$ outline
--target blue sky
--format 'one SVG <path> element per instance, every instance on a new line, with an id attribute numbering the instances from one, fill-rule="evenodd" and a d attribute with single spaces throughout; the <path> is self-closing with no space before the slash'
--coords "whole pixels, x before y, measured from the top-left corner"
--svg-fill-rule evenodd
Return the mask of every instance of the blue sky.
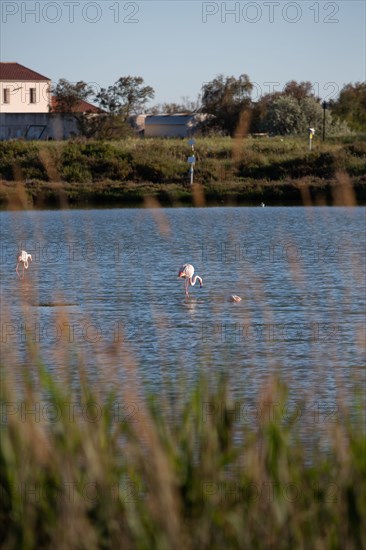
<path id="1" fill-rule="evenodd" d="M 366 57 L 365 50 L 366 18 L 364 1 L 288 1 L 270 0 L 239 2 L 164 1 L 125 1 L 113 0 L 93 1 L 75 0 L 35 1 L 1 0 L 1 61 L 16 61 L 50 78 L 55 83 L 62 77 L 72 82 L 80 80 L 95 84 L 95 88 L 111 86 L 121 75 L 143 76 L 145 83 L 155 88 L 155 99 L 150 103 L 179 102 L 184 95 L 194 101 L 200 92 L 202 84 L 211 80 L 218 74 L 239 76 L 245 72 L 255 84 L 254 97 L 273 89 L 280 90 L 290 79 L 311 81 L 317 94 L 323 99 L 334 98 L 345 83 L 366 80 Z"/>

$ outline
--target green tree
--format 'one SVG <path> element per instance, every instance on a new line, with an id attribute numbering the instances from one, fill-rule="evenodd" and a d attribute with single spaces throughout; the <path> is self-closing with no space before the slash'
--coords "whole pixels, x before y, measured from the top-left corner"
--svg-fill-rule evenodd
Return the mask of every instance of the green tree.
<path id="1" fill-rule="evenodd" d="M 96 116 L 95 109 L 92 105 L 88 106 L 82 104 L 81 102 L 87 101 L 95 96 L 93 88 L 86 83 L 82 81 L 76 83 L 72 83 L 65 79 L 60 79 L 56 85 L 51 90 L 53 96 L 52 107 L 52 112 L 60 113 L 72 119 L 76 122 L 79 134 L 84 137 L 88 138 L 103 137 L 106 124 L 106 115 L 101 113 Z"/>
<path id="2" fill-rule="evenodd" d="M 267 115 L 264 124 L 266 131 L 272 134 L 279 135 L 287 135 L 303 133 L 306 126 L 306 118 L 298 101 L 292 97 L 288 96 L 280 96 L 272 101 L 268 107 Z"/>
<path id="3" fill-rule="evenodd" d="M 315 129 L 316 135 L 321 135 L 323 130 L 324 118 L 324 112 L 322 106 L 318 100 L 312 97 L 306 97 L 299 102 L 299 105 L 304 115 L 306 124 L 303 133 L 307 132 L 307 128 L 312 127 Z M 340 123 L 335 120 L 329 110 L 325 110 L 325 127 L 327 136 L 334 135 L 343 135 L 349 133 L 349 129 L 346 123 Z"/>
<path id="4" fill-rule="evenodd" d="M 309 127 L 313 127 L 317 133 L 321 131 L 323 123 L 323 110 L 321 105 L 318 100 L 313 97 L 306 96 L 299 101 L 299 105 L 302 112 L 304 116 L 305 122 L 305 126 L 301 131 L 305 133 Z M 330 122 L 331 115 L 327 111 L 326 115 L 328 118 L 328 122 Z"/>
<path id="5" fill-rule="evenodd" d="M 315 128 L 315 135 L 321 135 L 323 128 L 324 112 L 321 104 L 314 97 L 306 96 L 299 101 L 290 96 L 280 95 L 269 104 L 263 123 L 265 128 L 269 133 L 277 135 L 297 135 L 306 134 L 309 127 Z M 333 118 L 328 109 L 325 114 L 326 135 L 343 135 L 349 133 L 349 129 L 345 123 L 340 123 Z"/>
<path id="6" fill-rule="evenodd" d="M 341 91 L 337 100 L 332 102 L 331 101 L 332 116 L 346 122 L 350 128 L 356 131 L 366 131 L 366 82 L 357 82 L 354 84 L 350 83 L 344 86 Z"/>
<path id="7" fill-rule="evenodd" d="M 192 113 L 198 111 L 199 107 L 199 103 L 197 99 L 197 101 L 193 101 L 186 97 L 182 97 L 182 103 L 174 103 L 176 102 L 168 103 L 157 104 L 153 106 L 153 107 L 149 109 L 149 113 L 156 115 L 159 114 L 164 114 L 187 113 Z"/>
<path id="8" fill-rule="evenodd" d="M 134 134 L 132 127 L 124 120 L 120 117 L 111 115 L 110 113 L 101 113 L 96 115 L 86 114 L 78 119 L 78 125 L 81 135 L 87 138 L 91 138 L 104 140 L 113 139 L 119 139 L 128 137 Z"/>
<path id="9" fill-rule="evenodd" d="M 251 115 L 251 120 L 250 131 L 253 133 L 260 132 L 264 132 L 268 131 L 267 124 L 267 120 L 266 122 L 269 107 L 275 99 L 282 96 L 281 92 L 274 92 L 265 94 L 259 100 L 252 104 Z"/>
<path id="10" fill-rule="evenodd" d="M 75 120 L 77 125 L 79 134 L 85 138 L 112 139 L 125 137 L 133 133 L 124 116 L 111 112 L 103 111 L 100 107 L 100 112 L 96 113 L 92 105 L 90 106 L 90 110 L 84 105 L 80 109 L 80 102 L 85 101 L 99 99 L 99 94 L 96 94 L 92 87 L 82 81 L 75 84 L 70 82 L 65 79 L 60 79 L 58 83 L 52 90 L 54 98 L 53 105 L 53 111 L 66 115 Z"/>
<path id="11" fill-rule="evenodd" d="M 285 86 L 283 91 L 283 95 L 292 97 L 299 101 L 303 100 L 307 98 L 314 98 L 313 88 L 313 84 L 309 81 L 304 81 L 298 82 L 294 80 L 290 80 L 292 81 L 287 82 Z"/>
<path id="12" fill-rule="evenodd" d="M 145 106 L 148 101 L 154 97 L 154 89 L 150 86 L 144 86 L 144 82 L 142 77 L 125 76 L 118 79 L 113 85 L 106 88 L 102 88 L 96 96 L 101 108 L 105 109 L 109 114 L 121 116 L 125 121 L 131 115 L 135 115 L 143 112 Z"/>
<path id="13" fill-rule="evenodd" d="M 272 131 L 269 127 L 268 113 L 271 106 L 271 112 L 270 117 L 273 117 L 273 111 L 271 105 L 279 98 L 289 98 L 297 102 L 304 111 L 307 126 L 311 126 L 315 125 L 315 120 L 319 119 L 319 99 L 314 97 L 313 91 L 314 87 L 310 81 L 303 81 L 299 82 L 292 80 L 287 83 L 282 91 L 278 91 L 263 95 L 253 106 L 252 111 L 251 132 Z M 299 134 L 303 130 L 301 126 L 305 123 L 302 116 L 298 124 L 293 123 L 293 126 Z M 297 110 L 292 101 L 291 104 L 293 109 Z M 284 131 L 286 124 L 282 125 L 282 131 Z M 277 120 L 276 127 L 279 127 L 279 120 Z M 276 106 L 277 116 L 280 115 Z M 285 111 L 282 112 L 285 116 Z"/>
<path id="14" fill-rule="evenodd" d="M 225 134 L 234 135 L 238 130 L 244 119 L 246 113 L 248 113 L 251 103 L 251 93 L 253 86 L 246 74 L 240 75 L 238 79 L 233 76 L 225 77 L 220 73 L 216 78 L 204 85 L 202 89 L 202 111 L 215 117 L 212 121 L 213 126 Z"/>
<path id="15" fill-rule="evenodd" d="M 94 94 L 94 90 L 87 83 L 80 81 L 76 83 L 72 83 L 65 79 L 60 79 L 56 85 L 51 90 L 54 100 L 52 107 L 53 111 L 61 113 L 74 113 L 81 101 L 88 101 Z"/>
<path id="16" fill-rule="evenodd" d="M 306 134 L 309 127 L 315 128 L 316 134 L 322 134 L 324 114 L 320 99 L 314 96 L 312 83 L 308 81 L 297 82 L 294 80 L 287 82 L 282 92 L 276 92 L 264 95 L 253 107 L 252 122 L 251 131 L 266 131 L 272 134 L 288 135 L 289 134 Z M 333 119 L 330 109 L 325 112 L 326 135 L 336 135 L 350 133 L 345 123 L 341 124 Z"/>

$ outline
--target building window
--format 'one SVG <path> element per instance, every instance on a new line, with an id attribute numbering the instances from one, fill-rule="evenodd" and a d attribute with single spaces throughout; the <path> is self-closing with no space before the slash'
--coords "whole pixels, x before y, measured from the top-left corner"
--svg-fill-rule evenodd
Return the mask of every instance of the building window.
<path id="1" fill-rule="evenodd" d="M 9 104 L 10 102 L 10 89 L 8 88 L 4 88 L 3 91 L 3 103 L 5 104 Z"/>
<path id="2" fill-rule="evenodd" d="M 36 88 L 30 88 L 30 103 L 36 103 Z"/>

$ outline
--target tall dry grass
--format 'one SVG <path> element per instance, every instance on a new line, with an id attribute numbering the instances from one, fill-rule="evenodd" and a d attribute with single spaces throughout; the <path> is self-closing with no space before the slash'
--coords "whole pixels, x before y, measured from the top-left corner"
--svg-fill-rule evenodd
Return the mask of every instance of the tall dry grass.
<path id="1" fill-rule="evenodd" d="M 296 419 L 282 416 L 287 404 L 286 386 L 272 378 L 262 390 L 257 406 L 275 404 L 270 415 L 263 415 L 256 423 L 240 422 L 225 379 L 218 380 L 214 390 L 203 375 L 194 389 L 187 393 L 184 387 L 176 388 L 176 399 L 162 405 L 161 397 L 137 394 L 133 377 L 127 393 L 122 388 L 117 400 L 114 392 L 104 399 L 92 388 L 85 372 L 79 372 L 80 386 L 79 391 L 57 381 L 40 365 L 36 365 L 21 384 L 3 367 L 1 400 L 2 412 L 0 468 L 1 504 L 0 521 L 4 548 L 182 548 L 348 548 L 365 548 L 366 490 L 366 466 L 364 412 L 360 407 L 350 415 L 342 409 L 342 424 L 329 422 L 326 453 L 321 440 L 315 439 L 311 448 L 298 437 Z M 133 415 L 126 414 L 132 402 L 138 405 Z"/>

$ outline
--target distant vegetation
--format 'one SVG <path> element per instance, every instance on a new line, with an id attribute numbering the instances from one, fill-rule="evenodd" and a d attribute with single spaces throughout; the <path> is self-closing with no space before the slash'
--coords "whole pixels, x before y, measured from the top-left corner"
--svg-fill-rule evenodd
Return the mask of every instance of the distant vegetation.
<path id="1" fill-rule="evenodd" d="M 145 139 L 131 138 L 119 141 L 105 141 L 79 140 L 64 142 L 31 142 L 19 141 L 3 142 L 0 147 L 0 199 L 3 206 L 10 202 L 21 185 L 25 188 L 30 204 L 58 205 L 60 193 L 69 204 L 99 204 L 140 202 L 146 195 L 153 195 L 166 204 L 192 201 L 187 160 L 190 150 L 186 140 L 176 139 Z M 307 138 L 259 138 L 233 139 L 228 137 L 198 138 L 195 146 L 196 160 L 194 182 L 200 185 L 207 201 L 255 202 L 266 199 L 274 203 L 284 201 L 302 203 L 301 188 L 322 191 L 329 198 L 332 186 L 341 178 L 353 187 L 358 201 L 366 200 L 366 137 L 321 141 L 318 136 L 314 139 L 313 148 L 309 151 Z"/>
<path id="2" fill-rule="evenodd" d="M 294 80 L 287 82 L 283 89 L 269 92 L 258 88 L 250 79 L 248 75 L 243 74 L 238 77 L 219 74 L 211 81 L 202 85 L 202 93 L 195 102 L 183 97 L 182 104 L 166 103 L 149 107 L 148 102 L 154 98 L 154 88 L 146 85 L 142 77 L 122 76 L 112 85 L 97 92 L 90 86 L 82 81 L 73 84 L 62 78 L 52 91 L 56 99 L 55 105 L 58 112 L 72 114 L 78 124 L 80 135 L 88 138 L 101 139 L 116 139 L 126 137 L 131 131 L 127 122 L 129 117 L 143 112 L 152 113 L 170 113 L 198 111 L 209 115 L 201 130 L 204 134 L 214 132 L 223 135 L 244 136 L 250 133 L 267 132 L 271 135 L 300 135 L 306 133 L 308 127 L 314 127 L 317 133 L 322 131 L 324 115 L 328 135 L 344 135 L 353 131 L 361 132 L 366 130 L 366 84 L 362 82 L 351 83 L 344 85 L 337 98 L 329 97 L 325 103 L 318 95 L 314 85 L 309 81 L 298 82 Z M 80 100 L 91 100 L 104 111 L 97 116 L 90 116 L 75 109 Z"/>

